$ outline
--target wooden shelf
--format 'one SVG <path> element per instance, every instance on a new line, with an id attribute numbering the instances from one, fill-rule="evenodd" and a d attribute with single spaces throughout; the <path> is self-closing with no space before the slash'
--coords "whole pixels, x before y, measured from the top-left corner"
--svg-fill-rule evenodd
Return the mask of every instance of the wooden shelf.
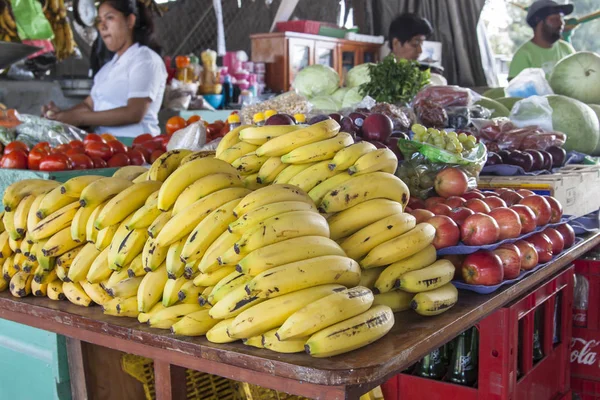
<path id="1" fill-rule="evenodd" d="M 81 308 L 65 301 L 57 302 L 48 299 L 31 297 L 16 299 L 6 292 L 0 294 L 0 318 L 10 320 L 57 333 L 82 341 L 155 359 L 157 386 L 157 400 L 175 398 L 178 377 L 182 376 L 180 366 L 311 398 L 330 399 L 355 399 L 411 365 L 435 348 L 439 347 L 492 312 L 538 286 L 600 243 L 600 233 L 589 234 L 585 240 L 567 251 L 546 267 L 518 282 L 490 295 L 481 295 L 461 290 L 458 304 L 443 315 L 431 318 L 422 317 L 410 311 L 396 314 L 396 323 L 391 332 L 382 339 L 360 350 L 328 359 L 316 359 L 304 354 L 279 354 L 234 343 L 221 345 L 208 342 L 205 338 L 177 337 L 168 331 L 153 329 L 139 323 L 134 319 L 105 316 L 99 307 Z"/>

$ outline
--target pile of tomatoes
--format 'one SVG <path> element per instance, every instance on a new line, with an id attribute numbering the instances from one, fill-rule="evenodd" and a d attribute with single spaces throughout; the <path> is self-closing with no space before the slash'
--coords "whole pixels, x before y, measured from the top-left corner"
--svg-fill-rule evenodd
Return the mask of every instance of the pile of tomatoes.
<path id="1" fill-rule="evenodd" d="M 37 170 L 44 171 L 58 171 L 118 167 L 130 165 L 140 165 L 151 163 L 166 151 L 166 147 L 169 138 L 166 134 L 155 137 L 149 134 L 144 134 L 135 138 L 131 147 L 126 146 L 110 134 L 99 135 L 91 133 L 86 136 L 83 141 L 75 140 L 67 144 L 62 144 L 53 148 L 46 142 L 40 142 L 30 149 L 25 143 L 17 141 L 10 142 L 4 149 L 0 163 L 0 168 Z"/>
<path id="2" fill-rule="evenodd" d="M 207 143 L 213 140 L 225 136 L 229 132 L 230 128 L 228 123 L 221 120 L 218 120 L 212 123 L 203 122 L 206 128 L 207 137 L 206 141 Z M 201 116 L 195 115 L 186 120 L 179 116 L 171 117 L 167 122 L 166 127 L 166 134 L 171 135 L 179 130 L 184 128 L 195 122 L 201 121 Z"/>

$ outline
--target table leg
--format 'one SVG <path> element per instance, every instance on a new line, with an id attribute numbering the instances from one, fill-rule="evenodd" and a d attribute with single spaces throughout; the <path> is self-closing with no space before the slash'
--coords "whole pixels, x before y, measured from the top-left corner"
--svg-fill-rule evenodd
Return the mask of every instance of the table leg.
<path id="1" fill-rule="evenodd" d="M 155 382 L 156 394 L 156 400 L 185 400 L 187 396 L 186 389 L 186 369 L 182 367 L 176 366 L 164 361 L 154 360 L 154 367 Z"/>
<path id="2" fill-rule="evenodd" d="M 88 394 L 85 369 L 86 365 L 85 356 L 82 347 L 82 341 L 68 337 L 66 337 L 66 346 L 69 369 L 70 381 L 73 400 L 88 400 Z"/>

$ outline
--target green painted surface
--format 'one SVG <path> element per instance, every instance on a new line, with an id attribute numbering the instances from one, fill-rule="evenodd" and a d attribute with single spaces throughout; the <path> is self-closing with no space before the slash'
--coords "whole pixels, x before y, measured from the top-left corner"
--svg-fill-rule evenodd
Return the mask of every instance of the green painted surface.
<path id="1" fill-rule="evenodd" d="M 65 341 L 65 337 L 56 334 L 0 319 L 0 399 L 37 400 L 70 400 L 71 396 L 68 366 Z"/>

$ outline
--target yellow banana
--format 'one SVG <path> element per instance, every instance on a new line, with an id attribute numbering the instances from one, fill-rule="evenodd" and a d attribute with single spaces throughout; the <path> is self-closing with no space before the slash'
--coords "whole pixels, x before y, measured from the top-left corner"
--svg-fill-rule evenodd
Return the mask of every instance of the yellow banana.
<path id="1" fill-rule="evenodd" d="M 27 230 L 27 221 L 29 213 L 34 202 L 35 202 L 36 196 L 32 195 L 28 195 L 23 198 L 19 203 L 14 213 L 14 218 L 13 220 L 14 228 L 18 234 L 22 237 L 24 237 Z"/>
<path id="2" fill-rule="evenodd" d="M 348 256 L 359 261 L 370 251 L 377 246 L 389 240 L 399 236 L 415 228 L 416 224 L 416 218 L 410 214 L 406 213 L 399 213 L 384 218 L 365 227 L 344 240 L 339 244 Z"/>
<path id="3" fill-rule="evenodd" d="M 334 137 L 300 147 L 280 157 L 283 163 L 290 164 L 300 164 L 326 160 L 330 160 L 335 156 L 337 152 L 354 143 L 352 136 L 348 133 L 344 132 L 340 132 Z"/>
<path id="4" fill-rule="evenodd" d="M 436 248 L 432 245 L 427 245 L 424 249 L 413 255 L 396 262 L 386 267 L 380 274 L 375 283 L 375 292 L 382 293 L 388 292 L 399 286 L 398 279 L 406 273 L 424 268 L 434 263 L 437 259 Z M 370 271 L 368 269 L 363 271 Z"/>
<path id="5" fill-rule="evenodd" d="M 199 286 L 204 286 L 206 287 L 215 285 L 224 278 L 230 274 L 235 271 L 235 267 L 222 267 L 213 272 L 208 273 L 204 273 L 200 272 L 194 279 L 194 285 Z"/>
<path id="6" fill-rule="evenodd" d="M 30 233 L 31 237 L 35 242 L 49 237 L 66 228 L 70 228 L 70 225 L 79 207 L 79 203 L 75 202 L 66 206 L 51 214 L 39 222 Z"/>
<path id="7" fill-rule="evenodd" d="M 180 163 L 180 167 L 189 162 L 202 158 L 213 158 L 215 157 L 215 153 L 216 152 L 208 150 L 210 151 L 199 151 L 193 152 L 188 155 L 182 159 Z"/>
<path id="8" fill-rule="evenodd" d="M 322 212 L 339 212 L 366 201 L 378 198 L 384 198 L 397 201 L 402 205 L 403 209 L 406 205 L 410 196 L 408 188 L 403 181 L 391 174 L 383 172 L 374 172 L 357 176 L 334 189 L 325 195 L 319 207 Z"/>
<path id="9" fill-rule="evenodd" d="M 112 269 L 120 270 L 123 265 L 117 265 L 116 262 L 118 256 L 122 257 L 123 253 L 133 246 L 140 246 L 140 241 L 142 246 L 139 252 L 142 252 L 143 244 L 142 239 L 145 235 L 147 238 L 147 233 L 142 234 L 140 231 L 128 231 L 127 226 L 132 216 L 132 214 L 123 221 L 119 225 L 111 239 L 109 247 L 108 259 L 109 267 Z M 133 254 L 131 259 L 137 255 L 138 254 Z M 97 242 L 100 242 L 100 236 Z M 114 229 L 114 226 L 109 228 Z"/>
<path id="10" fill-rule="evenodd" d="M 86 231 L 87 225 L 91 216 L 96 209 L 90 207 L 88 208 L 79 208 L 76 213 L 71 223 L 70 232 L 72 240 L 83 243 L 87 240 Z"/>
<path id="11" fill-rule="evenodd" d="M 142 182 L 148 180 L 148 171 L 146 171 L 136 177 L 137 178 L 131 179 L 132 183 L 137 183 Z M 121 178 L 123 178 L 122 176 Z"/>
<path id="12" fill-rule="evenodd" d="M 265 156 L 261 157 L 257 156 L 254 152 L 250 152 L 233 161 L 232 165 L 239 173 L 244 175 L 253 174 L 259 172 L 261 166 L 270 158 Z"/>
<path id="13" fill-rule="evenodd" d="M 233 246 L 242 236 L 225 231 L 211 244 L 198 264 L 198 270 L 202 272 L 211 272 L 221 267 L 218 261 L 218 257 Z"/>
<path id="14" fill-rule="evenodd" d="M 263 348 L 280 353 L 297 353 L 305 351 L 305 344 L 308 337 L 290 339 L 285 341 L 281 341 L 276 337 L 276 333 L 278 328 L 272 330 L 265 333 L 261 336 L 261 340 Z"/>
<path id="15" fill-rule="evenodd" d="M 209 286 L 204 289 L 198 298 L 198 303 L 201 305 L 207 307 L 205 308 L 210 308 L 211 306 L 209 305 L 207 300 L 211 293 L 214 288 L 214 286 Z"/>
<path id="16" fill-rule="evenodd" d="M 4 260 L 13 254 L 9 241 L 10 241 L 9 234 L 6 230 L 5 232 L 0 233 L 0 255 Z"/>
<path id="17" fill-rule="evenodd" d="M 296 175 L 317 163 L 315 161 L 314 163 L 294 164 L 290 164 L 285 167 L 277 176 L 273 182 L 275 184 L 285 184 L 289 182 Z"/>
<path id="18" fill-rule="evenodd" d="M 329 218 L 328 221 L 330 228 L 331 239 L 336 240 L 349 236 L 379 220 L 403 212 L 403 208 L 401 204 L 395 201 L 384 199 L 374 199 L 359 204 L 338 213 Z"/>
<path id="19" fill-rule="evenodd" d="M 329 165 L 332 170 L 340 171 L 344 171 L 351 167 L 359 158 L 368 153 L 376 150 L 376 147 L 371 143 L 366 141 L 362 141 L 350 145 L 338 151 L 333 158 Z"/>
<path id="20" fill-rule="evenodd" d="M 8 240 L 8 244 L 10 251 L 11 249 L 11 254 L 14 253 L 22 253 L 20 248 L 22 243 L 25 239 L 25 238 L 17 240 L 12 239 L 9 235 Z M 0 254 L 2 254 L 1 251 Z"/>
<path id="21" fill-rule="evenodd" d="M 181 259 L 181 253 L 185 243 L 185 239 L 180 240 L 171 244 L 168 248 L 166 260 L 165 259 L 166 264 L 167 272 L 169 279 L 173 280 L 182 277 L 184 273 L 186 263 Z"/>
<path id="22" fill-rule="evenodd" d="M 300 261 L 322 256 L 331 255 L 345 256 L 346 255 L 339 245 L 330 239 L 320 236 L 304 236 L 290 239 L 257 249 L 247 255 L 240 261 L 236 267 L 237 271 L 248 275 L 255 276 L 269 269 L 294 262 Z"/>
<path id="23" fill-rule="evenodd" d="M 294 201 L 286 201 L 282 202 L 268 204 L 251 211 L 245 214 L 240 218 L 229 224 L 228 230 L 233 233 L 241 233 L 255 226 L 269 218 L 292 211 L 312 211 L 317 212 L 316 207 L 312 204 L 306 202 Z"/>
<path id="24" fill-rule="evenodd" d="M 93 228 L 97 233 L 94 242 L 96 248 L 101 251 L 109 247 L 115 236 L 115 235 L 119 228 L 120 224 L 114 224 L 116 225 L 109 226 L 99 231 Z"/>
<path id="25" fill-rule="evenodd" d="M 92 213 L 90 215 L 86 224 L 86 240 L 89 242 L 96 243 L 99 231 L 95 229 L 94 224 L 96 218 L 107 203 L 107 201 L 94 208 Z"/>
<path id="26" fill-rule="evenodd" d="M 100 253 L 92 243 L 88 243 L 81 249 L 73 261 L 69 268 L 68 277 L 71 282 L 77 282 L 85 280 L 91 266 Z"/>
<path id="27" fill-rule="evenodd" d="M 255 151 L 259 147 L 246 142 L 240 142 L 225 150 L 218 156 L 216 158 L 224 161 L 231 164 L 237 159 L 247 154 Z"/>
<path id="28" fill-rule="evenodd" d="M 91 300 L 95 303 L 102 306 L 112 300 L 113 300 L 101 286 L 100 284 L 94 283 L 90 283 L 85 281 L 81 281 L 80 284 L 82 288 Z"/>
<path id="29" fill-rule="evenodd" d="M 61 282 L 70 282 L 70 280 L 68 277 L 68 272 L 70 268 L 69 267 L 57 266 L 56 265 L 57 276 Z"/>
<path id="30" fill-rule="evenodd" d="M 412 300 L 410 305 L 413 310 L 419 314 L 425 316 L 431 316 L 438 315 L 446 311 L 455 305 L 458 300 L 458 290 L 450 283 L 447 284 L 439 288 L 429 291 L 416 294 Z"/>
<path id="31" fill-rule="evenodd" d="M 258 275 L 245 286 L 246 292 L 255 294 L 261 298 L 275 297 L 298 290 L 318 285 L 331 284 L 339 284 L 348 287 L 355 287 L 360 282 L 360 268 L 357 262 L 347 257 L 339 256 L 323 256 L 301 261 L 273 268 Z"/>
<path id="32" fill-rule="evenodd" d="M 243 125 L 231 130 L 222 138 L 217 147 L 215 151 L 215 156 L 218 156 L 222 154 L 222 152 L 236 144 L 240 141 L 239 135 L 240 131 L 251 126 L 252 125 Z"/>
<path id="33" fill-rule="evenodd" d="M 128 267 L 128 273 L 129 277 L 142 277 L 147 273 L 144 269 L 143 262 L 142 260 L 144 255 L 140 254 L 139 255 L 134 258 L 134 259 Z"/>
<path id="34" fill-rule="evenodd" d="M 112 300 L 103 307 L 105 314 L 108 314 L 106 310 L 111 310 L 114 308 L 116 311 L 116 316 L 123 317 L 137 318 L 140 314 L 136 307 L 137 307 L 137 300 L 136 296 L 125 298 L 117 298 Z M 109 315 L 114 315 L 113 313 Z"/>
<path id="35" fill-rule="evenodd" d="M 372 306 L 368 311 L 328 327 L 312 335 L 308 340 L 305 347 L 307 353 L 314 357 L 328 357 L 348 352 L 365 346 L 379 339 L 389 332 L 394 324 L 394 316 L 392 310 L 388 307 L 384 305 Z"/>
<path id="36" fill-rule="evenodd" d="M 145 313 L 149 312 L 152 307 L 161 300 L 161 295 L 162 297 L 164 287 L 168 279 L 166 268 L 164 262 L 159 268 L 151 272 L 149 272 L 143 277 L 137 293 L 138 305 L 138 310 Z"/>
<path id="37" fill-rule="evenodd" d="M 193 152 L 189 150 L 178 149 L 180 150 L 172 150 L 162 154 L 158 159 L 153 162 L 148 172 L 148 180 L 163 182 L 178 168 L 182 159 Z"/>
<path id="38" fill-rule="evenodd" d="M 63 282 L 63 290 L 64 294 L 69 301 L 74 304 L 79 306 L 88 307 L 92 302 L 91 298 L 87 294 L 83 289 L 80 283 L 72 282 Z"/>
<path id="39" fill-rule="evenodd" d="M 301 290 L 271 299 L 254 306 L 244 311 L 238 315 L 228 329 L 228 333 L 230 337 L 240 339 L 248 338 L 262 334 L 272 329 L 280 326 L 293 314 L 307 305 L 331 294 L 346 289 L 340 285 L 322 285 Z"/>
<path id="40" fill-rule="evenodd" d="M 148 320 L 149 327 L 163 329 L 171 329 L 172 325 L 180 321 L 185 316 L 194 312 L 201 311 L 202 307 L 198 304 L 178 304 L 159 311 Z"/>
<path id="41" fill-rule="evenodd" d="M 34 276 L 34 282 L 36 282 L 40 284 L 46 284 L 56 279 L 57 279 L 57 274 L 55 269 L 54 269 L 50 271 L 45 270 L 41 267 L 39 266 L 35 269 Z"/>
<path id="42" fill-rule="evenodd" d="M 40 283 L 36 282 L 34 277 L 34 279 L 31 283 L 31 293 L 36 297 L 45 297 L 47 293 L 47 289 L 48 285 L 47 283 Z"/>
<path id="43" fill-rule="evenodd" d="M 256 174 L 252 174 L 244 176 L 242 178 L 243 187 L 244 187 L 250 190 L 257 190 L 265 186 L 261 183 L 258 183 L 258 173 L 254 173 Z"/>
<path id="44" fill-rule="evenodd" d="M 78 197 L 72 197 L 62 193 L 63 186 L 58 186 L 46 194 L 43 198 L 38 207 L 36 211 L 38 218 L 42 219 L 64 207 L 70 204 L 79 200 Z"/>
<path id="45" fill-rule="evenodd" d="M 266 300 L 259 297 L 254 293 L 248 294 L 244 286 L 240 285 L 234 289 L 213 305 L 209 312 L 212 317 L 218 319 L 226 319 L 235 317 L 245 310 L 250 308 Z"/>
<path id="46" fill-rule="evenodd" d="M 34 201 L 30 208 L 27 219 L 27 231 L 30 233 L 41 220 L 37 215 L 37 210 L 39 207 L 39 205 L 44 198 L 46 194 L 41 194 L 36 196 Z"/>
<path id="47" fill-rule="evenodd" d="M 62 255 L 73 249 L 78 248 L 81 244 L 73 240 L 71 236 L 71 230 L 69 226 L 51 236 L 42 248 L 42 252 L 44 256 L 49 257 L 57 257 Z"/>
<path id="48" fill-rule="evenodd" d="M 172 215 L 172 211 L 161 211 L 161 214 L 157 216 L 155 220 L 152 222 L 148 228 L 148 233 L 150 238 L 156 238 L 160 232 L 170 220 Z"/>
<path id="49" fill-rule="evenodd" d="M 277 338 L 282 341 L 287 341 L 288 339 L 306 337 L 337 323 L 348 319 L 367 311 L 372 305 L 374 297 L 371 291 L 364 287 L 359 286 L 349 289 L 341 288 L 341 289 L 308 303 L 303 307 L 298 309 L 291 314 L 281 323 L 281 327 L 276 331 Z"/>
<path id="50" fill-rule="evenodd" d="M 263 164 L 258 172 L 257 179 L 257 183 L 262 184 L 269 184 L 273 182 L 276 178 L 287 166 L 287 165 L 282 162 L 280 157 L 269 157 Z"/>
<path id="51" fill-rule="evenodd" d="M 52 300 L 65 300 L 66 298 L 62 286 L 63 286 L 63 282 L 61 280 L 57 279 L 48 284 L 47 291 L 47 297 L 51 299 Z"/>
<path id="52" fill-rule="evenodd" d="M 33 279 L 33 274 L 22 271 L 18 271 L 11 279 L 9 285 L 10 291 L 13 296 L 20 298 L 28 296 L 31 292 L 31 286 Z"/>
<path id="53" fill-rule="evenodd" d="M 427 223 L 422 223 L 417 225 L 414 229 L 406 233 L 381 244 L 371 250 L 360 263 L 363 268 L 371 268 L 391 264 L 403 259 L 411 256 L 426 248 L 432 242 L 435 235 L 435 228 L 431 225 Z"/>
<path id="54" fill-rule="evenodd" d="M 35 195 L 35 196 L 46 193 L 60 185 L 58 182 L 50 180 L 40 179 L 26 179 L 14 183 L 8 186 L 4 192 L 3 199 L 4 210 L 10 212 L 16 210 L 19 203 L 23 198 L 29 195 Z"/>
<path id="55" fill-rule="evenodd" d="M 377 267 L 379 268 L 363 269 L 361 272 L 361 278 L 358 286 L 363 286 L 368 288 L 372 290 L 375 288 L 375 284 L 377 280 L 385 268 L 386 267 Z"/>
<path id="56" fill-rule="evenodd" d="M 61 193 L 66 196 L 76 198 L 80 198 L 81 194 L 86 187 L 92 183 L 100 179 L 104 179 L 104 176 L 96 175 L 80 175 L 82 176 L 75 177 L 68 180 L 63 184 L 61 186 Z"/>
<path id="57" fill-rule="evenodd" d="M 329 119 L 274 138 L 261 145 L 256 151 L 256 154 L 260 156 L 282 156 L 297 148 L 333 137 L 338 134 L 340 127 L 338 123 L 331 119 Z"/>
<path id="58" fill-rule="evenodd" d="M 147 272 L 153 271 L 160 267 L 164 262 L 167 256 L 169 247 L 163 247 L 156 245 L 156 239 L 148 238 L 146 242 L 142 251 L 142 261 L 144 269 Z"/>
<path id="59" fill-rule="evenodd" d="M 162 302 L 165 307 L 169 307 L 175 304 L 179 301 L 179 292 L 182 286 L 187 282 L 189 282 L 189 280 L 182 276 L 182 277 L 175 279 L 168 279 L 163 289 Z"/>
<path id="60" fill-rule="evenodd" d="M 5 232 L 14 240 L 18 240 L 22 238 L 23 236 L 16 231 L 16 228 L 14 224 L 14 218 L 15 212 L 13 212 L 5 211 L 3 215 L 3 224 L 5 227 Z"/>
<path id="61" fill-rule="evenodd" d="M 144 173 L 148 173 L 148 168 L 141 166 L 133 165 L 125 166 L 118 169 L 111 177 L 125 179 L 132 181 Z"/>
<path id="62" fill-rule="evenodd" d="M 147 313 L 140 312 L 138 316 L 138 322 L 141 323 L 147 323 L 150 318 L 157 313 L 167 308 L 162 305 L 162 302 L 159 302 Z M 137 296 L 136 299 L 137 301 Z"/>
<path id="63" fill-rule="evenodd" d="M 289 180 L 288 184 L 298 187 L 308 193 L 321 183 L 341 173 L 339 172 L 330 170 L 328 166 L 329 160 L 328 160 L 318 162 L 295 176 Z"/>
<path id="64" fill-rule="evenodd" d="M 250 338 L 242 340 L 244 344 L 244 345 L 262 349 L 264 347 L 262 343 L 262 335 L 261 335 Z"/>
<path id="65" fill-rule="evenodd" d="M 104 290 L 112 297 L 117 298 L 127 298 L 131 297 L 136 296 L 140 288 L 143 277 L 135 277 L 131 278 L 127 276 L 127 273 L 125 273 L 125 278 L 115 283 L 108 283 L 104 286 Z"/>
<path id="66" fill-rule="evenodd" d="M 17 268 L 15 268 L 14 258 L 15 257 L 11 256 L 7 258 L 3 261 L 2 268 L 2 278 L 6 281 L 10 281 L 11 278 L 18 272 Z"/>
<path id="67" fill-rule="evenodd" d="M 229 337 L 227 333 L 227 329 L 230 325 L 234 318 L 232 318 L 220 321 L 209 330 L 206 332 L 206 336 L 207 340 L 213 343 L 229 343 L 237 340 Z"/>
<path id="68" fill-rule="evenodd" d="M 394 152 L 387 148 L 384 148 L 369 152 L 358 159 L 355 164 L 348 168 L 348 174 L 355 176 L 378 171 L 394 174 L 397 168 L 398 160 Z"/>
<path id="69" fill-rule="evenodd" d="M 142 253 L 145 244 L 148 238 L 147 230 L 143 229 L 135 229 L 137 230 L 130 231 L 120 244 L 118 246 L 114 243 L 117 250 L 114 259 L 111 259 L 111 252 L 109 252 L 109 259 L 108 257 L 109 265 L 114 269 L 119 269 L 128 266 L 133 260 L 137 256 Z"/>
<path id="70" fill-rule="evenodd" d="M 60 256 L 56 258 L 56 265 L 58 266 L 62 266 L 66 268 L 70 268 L 71 265 L 75 258 L 78 254 L 85 246 L 86 245 L 80 245 L 80 246 L 67 252 Z"/>
<path id="71" fill-rule="evenodd" d="M 178 298 L 181 303 L 199 303 L 199 297 L 205 289 L 205 287 L 198 287 L 193 284 L 193 281 L 187 280 L 181 287 L 178 294 Z"/>
<path id="72" fill-rule="evenodd" d="M 267 125 L 262 127 L 254 126 L 245 126 L 245 128 L 239 131 L 239 140 L 256 145 L 262 145 L 268 141 L 294 131 L 301 129 L 303 127 L 296 125 Z"/>
<path id="73" fill-rule="evenodd" d="M 288 184 L 282 184 L 280 185 L 271 185 L 257 190 L 244 197 L 243 199 L 234 210 L 234 214 L 239 218 L 248 212 L 268 204 L 286 201 L 302 201 L 314 205 L 314 203 L 307 194 L 296 187 Z"/>
<path id="74" fill-rule="evenodd" d="M 149 196 L 160 188 L 162 182 L 156 181 L 147 181 L 134 184 L 120 192 L 111 199 L 102 210 L 95 220 L 94 225 L 96 229 L 100 230 L 106 227 L 122 222 L 128 216 L 143 206 Z"/>
<path id="75" fill-rule="evenodd" d="M 347 172 L 342 172 L 327 179 L 318 184 L 311 189 L 308 194 L 315 203 L 315 204 L 319 205 L 326 194 L 336 187 L 348 181 L 351 177 Z"/>
<path id="76" fill-rule="evenodd" d="M 216 240 L 221 233 L 225 231 L 230 224 L 236 220 L 233 214 L 233 210 L 241 200 L 241 198 L 237 198 L 226 203 L 213 211 L 194 228 L 187 239 L 182 239 L 182 246 L 179 254 L 182 262 L 187 263 L 201 259 L 210 245 Z"/>
<path id="77" fill-rule="evenodd" d="M 417 293 L 436 289 L 450 282 L 454 276 L 455 271 L 455 267 L 449 260 L 441 259 L 424 268 L 406 273 L 397 280 L 397 287 L 406 292 L 413 293 Z"/>
<path id="78" fill-rule="evenodd" d="M 373 305 L 384 305 L 390 307 L 394 313 L 409 310 L 411 307 L 411 302 L 414 296 L 415 295 L 401 290 L 396 290 L 391 292 L 376 294 L 374 297 Z"/>
<path id="79" fill-rule="evenodd" d="M 99 284 L 104 281 L 110 278 L 113 272 L 109 267 L 108 260 L 108 256 L 109 248 L 107 247 L 98 254 L 87 273 L 86 278 L 87 282 L 94 284 Z"/>
<path id="80" fill-rule="evenodd" d="M 173 207 L 173 213 L 176 214 L 190 205 L 204 197 L 220 190 L 233 187 L 244 187 L 243 183 L 239 176 L 226 173 L 215 173 L 199 179 L 187 187 L 183 191 L 177 199 Z"/>
<path id="81" fill-rule="evenodd" d="M 148 199 L 144 205 L 134 212 L 130 221 L 127 225 L 128 230 L 147 228 L 163 213 L 157 207 L 157 202 L 158 190 L 148 197 Z"/>
<path id="82" fill-rule="evenodd" d="M 172 333 L 177 335 L 192 336 L 203 336 L 220 321 L 209 316 L 209 310 L 201 310 L 188 314 L 179 321 L 172 325 L 171 328 Z"/>
<path id="83" fill-rule="evenodd" d="M 234 271 L 229 274 L 216 283 L 211 293 L 207 298 L 207 303 L 212 305 L 215 304 L 223 298 L 227 294 L 237 287 L 245 284 L 253 278 L 251 276 L 240 273 L 236 271 Z"/>
<path id="84" fill-rule="evenodd" d="M 176 200 L 183 190 L 194 182 L 203 177 L 216 173 L 228 173 L 232 175 L 237 175 L 236 169 L 226 162 L 215 158 L 202 158 L 187 163 L 181 166 L 170 175 L 165 181 L 161 187 L 158 199 L 158 208 L 163 211 L 169 210 L 174 205 Z"/>
<path id="85" fill-rule="evenodd" d="M 250 190 L 243 188 L 228 188 L 213 193 L 199 200 L 172 217 L 160 232 L 156 238 L 157 242 L 160 246 L 166 246 L 189 235 L 200 222 L 204 219 L 214 210 L 233 200 L 239 199 L 250 193 Z"/>
<path id="86" fill-rule="evenodd" d="M 97 180 L 85 187 L 81 193 L 80 198 L 80 203 L 82 207 L 96 207 L 102 203 L 113 198 L 115 196 L 134 184 L 129 180 L 125 179 L 108 177 Z"/>

